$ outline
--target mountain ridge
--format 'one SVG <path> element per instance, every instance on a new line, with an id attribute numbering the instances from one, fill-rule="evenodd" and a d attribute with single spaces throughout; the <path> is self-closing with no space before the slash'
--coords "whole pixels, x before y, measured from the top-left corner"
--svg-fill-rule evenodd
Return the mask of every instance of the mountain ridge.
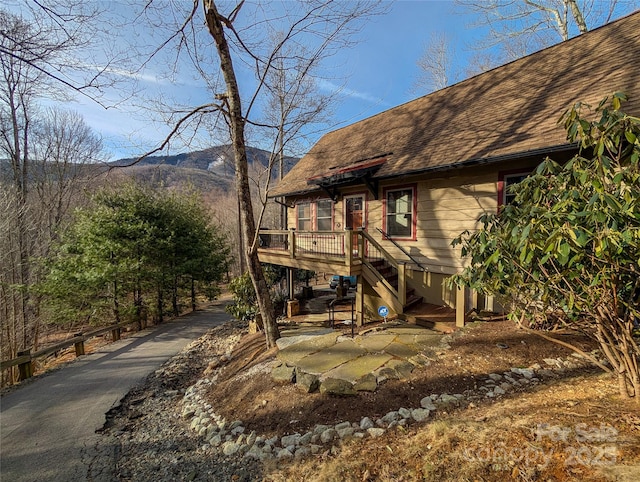
<path id="1" fill-rule="evenodd" d="M 139 161 L 135 158 L 125 158 L 110 162 L 109 167 L 119 167 L 136 179 L 150 181 L 154 184 L 161 182 L 165 186 L 169 187 L 185 179 L 191 184 L 201 188 L 211 186 L 225 190 L 229 190 L 233 184 L 234 168 L 234 157 L 232 145 L 215 146 L 201 150 L 185 152 L 173 155 L 149 156 Z M 260 166 L 264 168 L 268 167 L 271 153 L 263 149 L 247 146 L 247 156 L 249 166 Z M 288 172 L 300 158 L 285 156 L 284 173 Z"/>

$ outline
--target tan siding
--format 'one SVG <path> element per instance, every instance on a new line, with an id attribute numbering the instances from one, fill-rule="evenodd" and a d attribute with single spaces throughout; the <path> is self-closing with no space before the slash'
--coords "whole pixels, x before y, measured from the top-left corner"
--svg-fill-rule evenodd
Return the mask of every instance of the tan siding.
<path id="1" fill-rule="evenodd" d="M 366 193 L 366 209 L 367 231 L 396 259 L 411 262 L 391 241 L 382 239 L 382 235 L 375 228 L 383 228 L 383 189 L 413 185 L 417 187 L 417 224 L 415 241 L 398 241 L 398 243 L 420 263 L 435 272 L 453 273 L 465 265 L 458 247 L 454 249 L 451 245 L 452 240 L 466 230 L 475 231 L 481 226 L 478 220 L 482 214 L 495 212 L 497 208 L 498 169 L 512 169 L 519 166 L 512 165 L 506 166 L 495 165 L 472 168 L 462 171 L 457 171 L 455 176 L 448 178 L 408 178 L 398 182 L 387 182 L 380 185 L 380 196 L 378 200 L 374 199 L 371 193 Z M 344 197 L 334 205 L 334 225 L 336 230 L 344 230 Z M 342 192 L 343 196 L 364 192 L 361 187 Z M 295 227 L 295 210 L 290 209 L 289 227 Z M 293 198 L 288 201 L 291 206 L 297 200 Z"/>
<path id="2" fill-rule="evenodd" d="M 497 208 L 497 187 L 498 173 L 495 168 L 471 169 L 468 175 L 447 179 L 429 180 L 418 183 L 418 203 L 417 246 L 413 246 L 415 252 L 428 264 L 455 269 L 463 266 L 460 249 L 451 247 L 451 242 L 465 230 L 474 231 L 481 227 L 477 219 L 486 212 L 495 212 Z"/>

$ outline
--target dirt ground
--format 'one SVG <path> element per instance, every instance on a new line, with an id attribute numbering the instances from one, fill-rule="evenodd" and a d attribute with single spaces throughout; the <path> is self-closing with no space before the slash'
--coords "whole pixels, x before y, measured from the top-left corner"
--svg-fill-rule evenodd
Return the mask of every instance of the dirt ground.
<path id="1" fill-rule="evenodd" d="M 522 391 L 514 391 L 500 398 L 435 413 L 428 423 L 399 427 L 378 439 L 369 438 L 344 444 L 338 454 L 324 453 L 309 459 L 275 463 L 266 469 L 265 481 L 395 481 L 538 481 L 640 481 L 640 410 L 636 401 L 620 399 L 615 381 L 598 368 L 582 368 Z M 514 367 L 526 367 L 548 358 L 567 357 L 572 351 L 517 327 L 511 321 L 474 323 L 452 337 L 451 348 L 435 354 L 430 365 L 415 370 L 409 380 L 385 382 L 376 392 L 345 398 L 302 393 L 293 386 L 275 384 L 268 374 L 256 368 L 274 357 L 274 352 L 265 352 L 262 334 L 245 336 L 234 350 L 232 359 L 209 394 L 209 400 L 217 412 L 230 420 L 241 419 L 246 428 L 264 435 L 303 432 L 317 424 L 333 424 L 345 421 L 359 421 L 364 415 L 374 419 L 400 407 L 419 407 L 421 398 L 432 393 L 457 393 L 473 388 L 490 373 L 500 373 Z M 595 346 L 591 341 L 577 334 L 554 334 L 556 338 L 590 352 Z"/>
<path id="2" fill-rule="evenodd" d="M 355 397 L 341 398 L 318 393 L 303 393 L 293 385 L 281 385 L 274 382 L 268 373 L 260 372 L 253 376 L 247 376 L 251 368 L 275 357 L 275 352 L 266 352 L 263 334 L 246 335 L 235 348 L 230 362 L 224 369 L 209 394 L 209 401 L 218 413 L 230 420 L 242 420 L 247 428 L 263 434 L 280 434 L 304 431 L 318 424 L 333 424 L 345 421 L 359 421 L 364 415 L 374 419 L 401 407 L 419 407 L 421 399 L 428 395 L 444 393 L 453 394 L 477 387 L 479 381 L 490 373 L 500 373 L 514 367 L 526 367 L 547 358 L 565 357 L 572 353 L 569 349 L 550 342 L 538 336 L 519 329 L 510 321 L 477 323 L 452 336 L 451 348 L 437 353 L 428 366 L 416 369 L 409 380 L 387 381 L 373 393 L 361 392 Z M 555 335 L 563 341 L 572 343 L 584 351 L 593 350 L 593 344 L 582 335 Z"/>
<path id="3" fill-rule="evenodd" d="M 640 405 L 634 401 L 622 399 L 611 376 L 596 368 L 585 368 L 568 372 L 562 377 L 494 399 L 433 413 L 428 422 L 389 430 L 382 437 L 348 441 L 335 453 L 326 452 L 301 460 L 267 462 L 262 472 L 264 482 L 307 481 L 381 482 L 424 481 L 610 481 L 637 482 L 640 478 Z M 475 323 L 451 335 L 450 348 L 432 354 L 430 365 L 414 370 L 409 380 L 385 382 L 374 392 L 346 398 L 303 393 L 294 386 L 275 384 L 263 367 L 275 358 L 275 351 L 266 351 L 263 334 L 244 335 L 207 397 L 215 411 L 229 420 L 242 420 L 246 429 L 270 436 L 304 431 L 318 424 L 334 424 L 345 421 L 358 422 L 364 415 L 374 419 L 400 407 L 417 408 L 422 398 L 433 393 L 457 393 L 476 388 L 489 373 L 500 373 L 515 367 L 526 367 L 549 358 L 565 357 L 573 353 L 567 348 L 550 342 L 507 321 Z M 579 335 L 555 333 L 554 337 L 588 352 L 594 348 L 594 343 Z M 200 366 L 187 371 L 182 383 L 190 384 L 202 375 Z M 147 430 L 141 421 L 140 430 Z"/>
<path id="4" fill-rule="evenodd" d="M 575 373 L 571 378 L 543 385 L 534 390 L 476 406 L 436 414 L 428 423 L 390 431 L 383 437 L 376 439 L 369 438 L 344 445 L 338 455 L 326 455 L 273 467 L 262 480 L 275 482 L 296 481 L 329 482 L 339 480 L 345 482 L 466 481 L 503 482 L 510 481 L 581 482 L 585 481 L 610 482 L 637 482 L 640 478 L 640 418 L 637 403 L 618 398 L 616 387 L 609 377 L 600 373 Z"/>

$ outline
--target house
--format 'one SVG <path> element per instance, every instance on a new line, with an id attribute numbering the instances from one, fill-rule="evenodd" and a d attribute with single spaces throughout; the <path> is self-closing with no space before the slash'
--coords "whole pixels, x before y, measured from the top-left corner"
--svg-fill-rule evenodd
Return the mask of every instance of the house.
<path id="1" fill-rule="evenodd" d="M 457 325 L 464 324 L 464 314 L 473 307 L 492 309 L 492 301 L 469 291 L 448 288 L 445 280 L 466 264 L 459 250 L 450 244 L 462 231 L 478 229 L 478 217 L 510 201 L 507 186 L 520 180 L 548 155 L 558 161 L 570 159 L 577 147 L 569 143 L 558 121 L 565 110 L 579 100 L 595 107 L 602 98 L 618 90 L 628 94 L 625 112 L 640 113 L 640 11 L 618 21 L 366 119 L 324 135 L 268 195 L 283 199 L 288 208 L 288 231 L 269 231 L 270 245 L 259 250 L 260 261 L 287 266 L 358 277 L 356 308 L 359 324 L 379 317 L 378 308 L 383 305 L 399 315 L 411 309 L 411 303 L 426 303 L 455 309 Z"/>

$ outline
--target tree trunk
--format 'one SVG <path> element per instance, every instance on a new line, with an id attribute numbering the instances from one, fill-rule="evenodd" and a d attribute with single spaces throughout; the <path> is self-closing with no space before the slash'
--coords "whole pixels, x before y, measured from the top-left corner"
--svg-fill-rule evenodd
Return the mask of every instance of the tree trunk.
<path id="1" fill-rule="evenodd" d="M 579 29 L 580 33 L 586 33 L 588 30 L 587 24 L 582 12 L 576 1 L 577 0 L 568 0 L 569 5 L 574 19 Z"/>
<path id="2" fill-rule="evenodd" d="M 225 36 L 222 23 L 222 18 L 219 14 L 213 0 L 204 0 L 205 17 L 209 31 L 215 41 L 227 90 L 224 97 L 228 108 L 227 115 L 229 120 L 235 161 L 235 180 L 241 212 L 242 236 L 245 243 L 245 253 L 248 270 L 253 283 L 264 325 L 267 348 L 274 347 L 276 341 L 280 336 L 275 317 L 275 313 L 267 284 L 253 241 L 256 230 L 248 179 L 248 172 L 246 148 L 244 131 L 245 121 L 242 112 L 239 90 L 230 52 Z"/>
<path id="3" fill-rule="evenodd" d="M 636 403 L 640 404 L 640 351 L 633 337 L 633 324 L 630 316 L 625 320 L 619 318 L 616 313 L 600 307 L 595 317 L 598 323 L 596 337 L 603 353 L 617 374 L 620 397 L 625 398 L 635 398 Z"/>
<path id="4" fill-rule="evenodd" d="M 172 292 L 172 308 L 174 317 L 178 317 L 179 315 L 178 296 L 178 281 L 177 276 L 174 275 L 173 281 Z"/>
<path id="5" fill-rule="evenodd" d="M 117 281 L 113 281 L 113 312 L 115 319 L 116 323 L 120 323 L 121 322 L 121 318 L 119 309 L 118 290 L 118 285 Z"/>

